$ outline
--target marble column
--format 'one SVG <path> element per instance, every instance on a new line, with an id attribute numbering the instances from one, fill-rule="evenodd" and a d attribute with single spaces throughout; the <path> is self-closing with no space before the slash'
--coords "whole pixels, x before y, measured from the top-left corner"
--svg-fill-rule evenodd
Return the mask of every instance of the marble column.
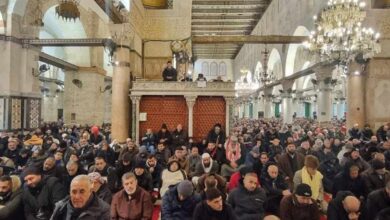
<path id="1" fill-rule="evenodd" d="M 248 101 L 246 101 L 244 105 L 245 105 L 245 116 L 246 118 L 250 118 L 250 102 Z"/>
<path id="2" fill-rule="evenodd" d="M 193 137 L 193 108 L 195 104 L 197 96 L 187 96 L 185 97 L 188 109 L 188 135 L 189 137 Z"/>
<path id="3" fill-rule="evenodd" d="M 139 144 L 140 143 L 139 136 L 140 128 L 139 130 L 140 118 L 140 104 L 141 96 L 131 96 L 132 106 L 132 137 L 134 141 L 135 139 L 135 143 Z"/>
<path id="4" fill-rule="evenodd" d="M 365 104 L 364 100 L 365 96 L 365 79 L 364 75 L 360 71 L 360 65 L 352 64 L 349 69 L 349 73 L 347 77 L 347 110 L 348 108 L 347 117 L 347 129 L 351 128 L 357 122 L 361 128 L 365 124 L 366 120 L 365 115 Z"/>
<path id="5" fill-rule="evenodd" d="M 273 105 L 271 97 L 265 97 L 264 102 L 264 118 L 268 118 L 268 119 L 273 117 L 272 106 Z"/>
<path id="6" fill-rule="evenodd" d="M 115 139 L 120 142 L 125 142 L 129 135 L 129 98 L 128 100 L 130 81 L 130 67 L 129 58 L 130 52 L 128 48 L 118 47 L 114 55 L 113 69 L 112 86 L 112 114 L 111 118 L 112 128 L 112 139 Z"/>
<path id="7" fill-rule="evenodd" d="M 282 101 L 282 109 L 283 119 L 284 123 L 289 123 L 289 124 L 293 122 L 293 108 L 292 110 L 293 105 L 292 94 L 290 93 L 283 93 L 282 95 L 281 93 Z"/>
<path id="8" fill-rule="evenodd" d="M 230 130 L 233 126 L 233 115 L 234 101 L 234 97 L 224 97 L 226 106 L 225 110 L 226 112 L 225 128 L 226 136 L 229 136 L 230 134 Z"/>
<path id="9" fill-rule="evenodd" d="M 320 112 L 317 112 L 319 122 L 330 122 L 332 118 L 333 107 L 332 102 L 332 88 L 330 84 L 323 83 L 325 82 L 320 80 L 319 85 L 319 93 L 317 101 L 318 107 L 318 111 Z"/>
<path id="10" fill-rule="evenodd" d="M 345 105 L 345 101 L 342 100 L 338 102 L 337 107 L 337 118 L 340 119 L 344 117 L 344 113 L 345 109 L 344 107 Z"/>

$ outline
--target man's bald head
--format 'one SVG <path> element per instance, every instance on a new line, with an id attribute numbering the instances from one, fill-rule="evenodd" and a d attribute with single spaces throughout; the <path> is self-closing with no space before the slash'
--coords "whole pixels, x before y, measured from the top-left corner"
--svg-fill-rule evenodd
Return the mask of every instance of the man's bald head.
<path id="1" fill-rule="evenodd" d="M 353 220 L 355 219 L 357 220 L 359 216 L 360 205 L 360 201 L 357 197 L 353 196 L 348 196 L 344 198 L 343 203 L 342 201 L 345 210 L 348 214 L 349 219 Z"/>
<path id="2" fill-rule="evenodd" d="M 280 218 L 274 215 L 269 215 L 263 218 L 265 219 L 262 220 L 280 220 Z"/>
<path id="3" fill-rule="evenodd" d="M 86 175 L 77 175 L 72 181 L 70 187 L 70 194 L 71 200 L 73 207 L 78 208 L 84 208 L 92 194 L 92 188 L 90 178 Z"/>

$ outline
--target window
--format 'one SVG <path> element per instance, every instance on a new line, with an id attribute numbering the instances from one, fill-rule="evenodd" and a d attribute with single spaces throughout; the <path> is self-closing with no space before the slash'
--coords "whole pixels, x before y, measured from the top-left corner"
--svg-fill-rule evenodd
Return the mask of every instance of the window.
<path id="1" fill-rule="evenodd" d="M 205 61 L 202 63 L 202 72 L 204 76 L 208 76 L 209 74 L 209 63 Z"/>
<path id="2" fill-rule="evenodd" d="M 226 63 L 224 62 L 220 62 L 219 67 L 219 76 L 226 76 L 227 74 L 227 70 Z"/>
<path id="3" fill-rule="evenodd" d="M 218 72 L 218 64 L 216 62 L 212 62 L 210 66 L 210 75 L 213 76 L 217 76 Z"/>

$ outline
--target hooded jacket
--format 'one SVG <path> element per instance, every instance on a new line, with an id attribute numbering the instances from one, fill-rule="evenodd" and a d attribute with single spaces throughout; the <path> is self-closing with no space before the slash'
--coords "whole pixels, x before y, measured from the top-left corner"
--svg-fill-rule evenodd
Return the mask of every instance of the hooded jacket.
<path id="1" fill-rule="evenodd" d="M 353 196 L 353 193 L 349 191 L 339 191 L 334 199 L 330 201 L 327 212 L 327 220 L 349 220 L 348 215 L 348 214 L 345 210 L 342 203 L 344 199 L 348 196 Z"/>
<path id="2" fill-rule="evenodd" d="M 15 219 L 15 220 L 24 219 L 22 201 L 22 194 L 21 183 L 19 177 L 15 176 L 11 176 L 13 186 L 12 191 L 8 198 L 9 199 L 2 200 L 0 201 L 0 205 L 5 207 L 1 208 L 0 209 L 0 220 Z"/>
<path id="3" fill-rule="evenodd" d="M 358 198 L 362 196 L 365 197 L 366 195 L 366 190 L 364 182 L 360 175 L 356 178 L 351 180 L 350 176 L 349 171 L 350 173 L 350 167 L 354 165 L 353 163 L 347 163 L 341 172 L 335 176 L 333 186 L 333 197 L 337 197 L 336 196 L 339 191 L 350 191 Z"/>

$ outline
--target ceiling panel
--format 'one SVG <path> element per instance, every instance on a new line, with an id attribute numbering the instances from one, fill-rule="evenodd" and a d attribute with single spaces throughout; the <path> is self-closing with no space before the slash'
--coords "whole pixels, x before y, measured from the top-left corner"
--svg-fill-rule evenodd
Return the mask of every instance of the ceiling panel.
<path id="1" fill-rule="evenodd" d="M 231 35 L 238 36 L 249 35 L 260 19 L 271 2 L 273 0 L 193 0 L 192 7 L 192 36 L 216 36 L 220 35 L 227 36 Z M 227 58 L 231 59 L 235 57 L 243 45 L 235 44 L 210 44 L 206 45 L 198 44 L 193 44 L 193 54 L 199 58 L 211 58 L 220 59 Z"/>

